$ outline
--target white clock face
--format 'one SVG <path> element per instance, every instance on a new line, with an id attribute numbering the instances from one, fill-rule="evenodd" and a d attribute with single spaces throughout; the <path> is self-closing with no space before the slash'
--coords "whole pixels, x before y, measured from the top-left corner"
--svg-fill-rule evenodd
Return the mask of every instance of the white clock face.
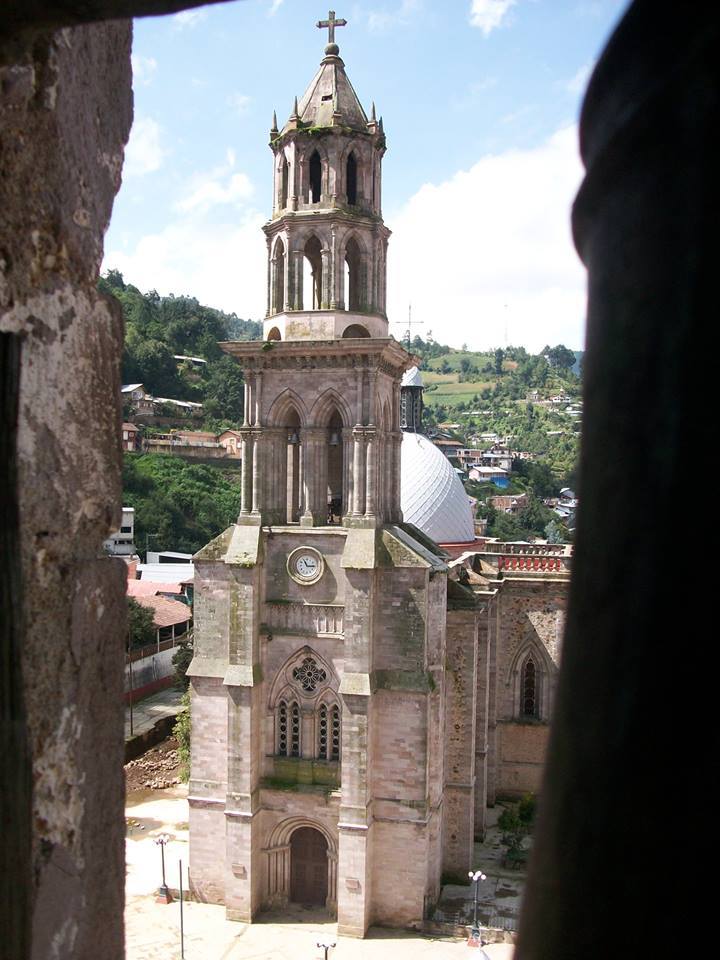
<path id="1" fill-rule="evenodd" d="M 320 579 L 324 571 L 324 562 L 320 553 L 312 548 L 300 547 L 293 551 L 288 557 L 287 568 L 290 575 L 296 582 L 303 584 L 313 583 Z"/>

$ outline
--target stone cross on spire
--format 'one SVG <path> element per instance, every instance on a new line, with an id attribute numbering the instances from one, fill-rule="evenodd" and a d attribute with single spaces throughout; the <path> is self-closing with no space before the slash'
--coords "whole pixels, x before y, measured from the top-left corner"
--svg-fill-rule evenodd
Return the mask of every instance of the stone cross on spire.
<path id="1" fill-rule="evenodd" d="M 322 20 L 317 22 L 316 26 L 321 29 L 328 28 L 328 46 L 335 43 L 335 27 L 345 26 L 348 22 L 344 19 L 335 19 L 335 11 L 330 10 L 328 16 L 328 20 Z"/>

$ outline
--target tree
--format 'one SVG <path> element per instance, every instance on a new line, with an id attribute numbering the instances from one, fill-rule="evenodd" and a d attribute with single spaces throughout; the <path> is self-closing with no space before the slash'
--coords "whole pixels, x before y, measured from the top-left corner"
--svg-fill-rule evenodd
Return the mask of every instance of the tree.
<path id="1" fill-rule="evenodd" d="M 552 348 L 546 345 L 541 354 L 546 357 L 551 367 L 560 370 L 570 370 L 575 363 L 576 359 L 574 352 L 570 350 L 563 345 L 560 344 Z"/>
<path id="2" fill-rule="evenodd" d="M 180 780 L 185 783 L 189 780 L 191 756 L 190 752 L 191 744 L 191 708 L 190 691 L 186 690 L 181 699 L 184 708 L 178 715 L 172 731 L 178 742 L 178 754 L 180 762 Z"/>
<path id="3" fill-rule="evenodd" d="M 156 638 L 156 629 L 154 623 L 154 616 L 152 610 L 140 604 L 133 597 L 127 597 L 128 615 L 128 649 L 135 649 L 153 644 Z"/>
<path id="4" fill-rule="evenodd" d="M 503 372 L 503 368 L 504 352 L 502 348 L 497 348 L 494 353 L 494 367 L 496 375 L 500 376 Z"/>
<path id="5" fill-rule="evenodd" d="M 226 355 L 215 364 L 208 378 L 205 390 L 205 413 L 209 416 L 227 419 L 239 424 L 243 419 L 244 395 L 244 380 L 240 366 L 230 357 Z"/>
<path id="6" fill-rule="evenodd" d="M 193 646 L 193 633 L 191 630 L 177 641 L 176 649 L 172 658 L 172 662 L 175 672 L 175 685 L 183 690 L 188 690 L 190 680 L 187 676 L 187 670 L 194 655 Z"/>

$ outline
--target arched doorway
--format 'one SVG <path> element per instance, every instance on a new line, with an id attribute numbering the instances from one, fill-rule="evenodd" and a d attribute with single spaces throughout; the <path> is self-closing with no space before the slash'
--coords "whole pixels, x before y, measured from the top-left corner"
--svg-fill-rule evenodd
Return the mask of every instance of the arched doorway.
<path id="1" fill-rule="evenodd" d="M 290 844 L 291 866 L 290 900 L 299 903 L 325 906 L 328 895 L 328 847 L 326 839 L 321 832 L 311 827 L 300 827 L 292 833 Z"/>

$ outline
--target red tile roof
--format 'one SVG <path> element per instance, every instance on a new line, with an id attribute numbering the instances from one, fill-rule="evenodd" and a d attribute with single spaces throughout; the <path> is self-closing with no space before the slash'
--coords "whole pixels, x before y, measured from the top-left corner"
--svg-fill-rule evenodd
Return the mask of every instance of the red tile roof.
<path id="1" fill-rule="evenodd" d="M 135 599 L 143 606 L 153 610 L 155 627 L 161 628 L 183 623 L 191 619 L 192 613 L 189 607 L 181 602 L 157 596 L 139 596 Z"/>
<path id="2" fill-rule="evenodd" d="M 127 585 L 127 595 L 136 598 L 143 596 L 151 596 L 164 593 L 182 594 L 182 587 L 180 583 L 165 583 L 141 580 L 137 580 L 129 579 Z"/>

